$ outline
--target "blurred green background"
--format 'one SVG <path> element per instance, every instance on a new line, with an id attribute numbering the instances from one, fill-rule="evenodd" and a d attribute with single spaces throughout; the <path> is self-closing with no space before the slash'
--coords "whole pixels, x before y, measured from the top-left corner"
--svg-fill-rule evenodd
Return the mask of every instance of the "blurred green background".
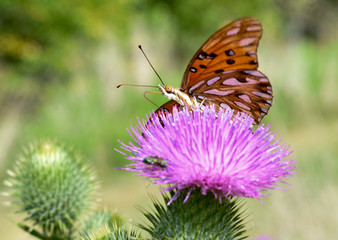
<path id="1" fill-rule="evenodd" d="M 130 173 L 114 169 L 130 163 L 113 149 L 119 146 L 117 139 L 127 142 L 131 140 L 125 129 L 136 124 L 136 117 L 143 117 L 156 107 L 143 98 L 144 88 L 114 88 L 120 83 L 159 84 L 158 80 L 136 45 L 141 44 L 164 81 L 178 87 L 184 71 L 190 59 L 205 40 L 219 28 L 237 18 L 248 16 L 256 17 L 261 21 L 264 31 L 258 52 L 260 65 L 259 69 L 269 77 L 274 91 L 274 103 L 263 123 L 270 123 L 274 132 L 293 149 L 299 172 L 287 180 L 292 186 L 282 186 L 289 191 L 269 191 L 271 195 L 263 199 L 264 205 L 255 200 L 247 200 L 248 226 L 250 239 L 262 234 L 278 239 L 335 239 L 338 234 L 338 95 L 338 2 L 334 0 L 275 0 L 215 1 L 113 0 L 74 0 L 44 1 L 0 0 L 0 177 L 3 182 L 6 177 L 6 170 L 11 168 L 22 148 L 34 140 L 44 138 L 56 139 L 76 147 L 97 170 L 102 185 L 98 207 L 116 209 L 123 217 L 137 221 L 143 220 L 142 215 L 136 210 L 135 205 L 150 206 L 149 192 L 158 195 L 157 187 L 148 187 L 148 183 Z M 13 214 L 14 208 L 9 208 L 1 204 L 0 231 L 3 239 L 33 239 L 15 226 L 15 221 L 21 217 Z M 162 96 L 148 96 L 159 105 L 166 101 Z M 1 196 L 1 202 L 9 200 Z M 2 184 L 0 191 L 6 191 Z"/>

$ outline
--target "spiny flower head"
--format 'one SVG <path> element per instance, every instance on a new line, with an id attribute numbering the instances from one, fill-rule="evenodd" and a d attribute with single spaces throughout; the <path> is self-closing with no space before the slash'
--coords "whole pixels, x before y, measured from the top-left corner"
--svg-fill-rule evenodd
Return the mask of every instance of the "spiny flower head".
<path id="1" fill-rule="evenodd" d="M 138 175 L 147 177 L 155 184 L 159 185 L 166 184 L 170 185 L 164 191 L 176 189 L 178 195 L 171 200 L 175 200 L 183 189 L 199 189 L 204 196 L 208 191 L 212 192 L 220 201 L 223 196 L 227 198 L 234 197 L 243 197 L 260 198 L 264 196 L 264 190 L 276 188 L 276 184 L 286 177 L 292 175 L 295 164 L 289 156 L 291 152 L 285 144 L 279 145 L 280 140 L 273 141 L 276 135 L 269 131 L 270 126 L 261 125 L 254 131 L 252 126 L 254 121 L 251 117 L 242 112 L 233 118 L 233 110 L 219 109 L 217 118 L 215 107 L 211 106 L 203 109 L 196 109 L 191 112 L 187 109 L 180 110 L 174 109 L 172 114 L 168 113 L 153 114 L 148 122 L 138 120 L 137 128 L 131 127 L 130 134 L 136 143 L 125 144 L 121 142 L 121 148 L 129 153 L 127 154 L 118 150 L 134 163 L 127 166 L 126 170 L 135 171 Z M 189 198 L 189 193 L 185 200 Z"/>
<path id="2" fill-rule="evenodd" d="M 38 226 L 46 238 L 51 238 L 60 239 L 71 235 L 73 229 L 75 224 L 85 212 L 89 211 L 95 200 L 95 193 L 98 185 L 95 175 L 93 171 L 76 152 L 55 141 L 46 140 L 42 140 L 31 145 L 16 162 L 13 171 L 8 171 L 10 177 L 5 183 L 10 187 L 8 195 L 13 197 L 12 205 L 16 205 L 20 208 L 19 212 L 25 213 L 26 216 L 25 221 L 31 221 L 33 226 Z"/>

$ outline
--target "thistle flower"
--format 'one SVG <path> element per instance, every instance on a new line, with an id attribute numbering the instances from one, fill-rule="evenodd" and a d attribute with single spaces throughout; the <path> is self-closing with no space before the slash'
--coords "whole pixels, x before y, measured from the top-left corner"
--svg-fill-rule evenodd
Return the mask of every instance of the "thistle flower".
<path id="1" fill-rule="evenodd" d="M 261 198 L 267 194 L 263 193 L 268 189 L 275 189 L 278 182 L 283 182 L 282 179 L 292 175 L 296 163 L 288 156 L 292 153 L 285 144 L 280 145 L 280 140 L 273 142 L 276 135 L 269 131 L 270 126 L 261 125 L 254 131 L 252 126 L 254 121 L 251 117 L 243 113 L 238 114 L 233 119 L 233 111 L 220 109 L 217 118 L 215 108 L 211 106 L 203 109 L 196 109 L 192 112 L 186 109 L 180 110 L 174 109 L 172 114 L 168 113 L 153 114 L 148 123 L 138 120 L 137 128 L 132 128 L 130 134 L 136 143 L 125 144 L 121 142 L 121 148 L 129 154 L 117 150 L 133 162 L 125 170 L 135 171 L 139 175 L 150 179 L 153 184 L 161 185 L 166 184 L 170 185 L 162 191 L 177 190 L 171 201 L 175 200 L 183 189 L 190 189 L 184 201 L 187 201 L 192 190 L 199 189 L 203 195 L 210 191 L 221 201 L 223 196 L 229 199 L 233 197 L 240 197 Z"/>

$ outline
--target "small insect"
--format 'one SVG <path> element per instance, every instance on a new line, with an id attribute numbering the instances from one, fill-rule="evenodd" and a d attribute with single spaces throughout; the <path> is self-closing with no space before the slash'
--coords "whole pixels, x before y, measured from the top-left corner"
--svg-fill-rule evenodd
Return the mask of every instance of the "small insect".
<path id="1" fill-rule="evenodd" d="M 156 157 L 152 156 L 148 156 L 150 157 L 147 157 L 143 159 L 143 163 L 154 166 L 157 166 L 161 168 L 165 168 L 167 164 L 167 162 L 165 160 L 155 156 Z"/>

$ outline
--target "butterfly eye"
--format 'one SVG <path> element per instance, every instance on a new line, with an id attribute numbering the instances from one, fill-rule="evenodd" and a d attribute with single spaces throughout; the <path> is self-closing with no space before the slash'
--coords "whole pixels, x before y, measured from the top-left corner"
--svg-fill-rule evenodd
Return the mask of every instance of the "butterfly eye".
<path id="1" fill-rule="evenodd" d="M 170 85 L 166 85 L 165 88 L 166 92 L 171 93 L 172 91 L 172 86 Z"/>

